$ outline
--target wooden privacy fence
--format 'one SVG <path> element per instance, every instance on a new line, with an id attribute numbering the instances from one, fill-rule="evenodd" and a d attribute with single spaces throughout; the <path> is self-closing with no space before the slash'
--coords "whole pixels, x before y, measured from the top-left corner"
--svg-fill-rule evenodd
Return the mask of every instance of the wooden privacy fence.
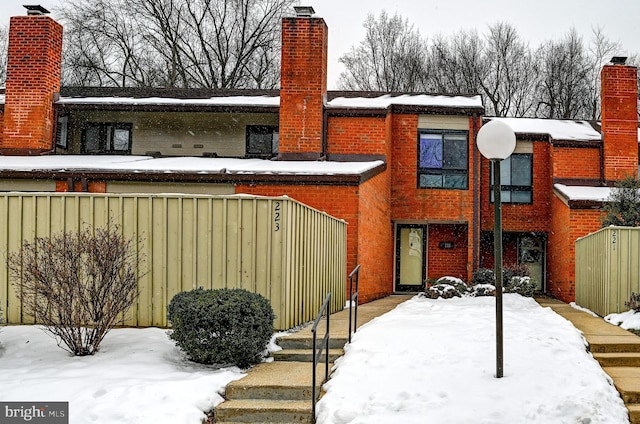
<path id="1" fill-rule="evenodd" d="M 122 324 L 130 326 L 168 326 L 166 307 L 177 292 L 199 288 L 241 288 L 264 295 L 270 300 L 277 317 L 274 324 L 277 329 L 287 329 L 313 319 L 328 292 L 333 292 L 332 311 L 341 310 L 345 302 L 346 285 L 346 223 L 286 197 L 178 195 L 59 193 L 0 193 L 0 303 L 7 323 L 32 323 L 34 319 L 26 314 L 10 282 L 6 261 L 7 252 L 18 251 L 22 241 L 66 231 L 76 231 L 84 225 L 101 226 L 111 220 L 120 226 L 125 238 L 142 237 L 138 253 L 144 257 L 140 272 L 145 274 L 138 283 L 138 301 L 123 319 Z"/>
<path id="2" fill-rule="evenodd" d="M 576 251 L 575 271 L 576 279 L 576 303 L 591 310 L 601 316 L 624 311 L 630 309 L 624 305 L 630 298 L 632 292 L 640 293 L 640 228 L 610 226 L 576 240 Z"/>

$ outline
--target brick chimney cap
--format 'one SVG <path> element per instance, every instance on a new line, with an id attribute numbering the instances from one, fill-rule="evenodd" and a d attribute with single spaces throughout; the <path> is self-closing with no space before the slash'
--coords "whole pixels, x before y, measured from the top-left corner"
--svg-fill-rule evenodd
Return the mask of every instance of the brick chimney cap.
<path id="1" fill-rule="evenodd" d="M 47 9 L 40 5 L 23 5 L 27 10 L 27 15 L 42 15 L 51 13 Z"/>
<path id="2" fill-rule="evenodd" d="M 315 9 L 311 6 L 294 6 L 294 9 L 297 17 L 310 17 L 315 14 Z"/>
<path id="3" fill-rule="evenodd" d="M 626 63 L 627 57 L 625 56 L 615 56 L 611 59 L 611 63 L 615 65 L 625 65 Z"/>

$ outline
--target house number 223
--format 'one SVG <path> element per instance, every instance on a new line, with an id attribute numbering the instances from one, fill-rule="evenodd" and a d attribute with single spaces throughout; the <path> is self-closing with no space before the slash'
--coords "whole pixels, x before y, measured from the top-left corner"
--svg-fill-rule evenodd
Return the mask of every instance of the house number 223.
<path id="1" fill-rule="evenodd" d="M 279 231 L 280 229 L 280 219 L 281 203 L 279 202 L 275 202 L 274 205 L 274 225 L 275 231 Z"/>

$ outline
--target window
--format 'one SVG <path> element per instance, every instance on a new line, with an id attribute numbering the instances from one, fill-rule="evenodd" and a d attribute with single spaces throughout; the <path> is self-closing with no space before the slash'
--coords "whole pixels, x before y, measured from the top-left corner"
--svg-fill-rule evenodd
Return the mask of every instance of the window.
<path id="1" fill-rule="evenodd" d="M 419 133 L 418 188 L 433 188 L 468 189 L 468 133 L 464 131 L 433 131 L 421 130 Z"/>
<path id="2" fill-rule="evenodd" d="M 130 154 L 131 150 L 131 131 L 132 125 L 123 123 L 89 123 L 83 126 L 82 135 L 82 152 L 86 154 Z"/>
<path id="3" fill-rule="evenodd" d="M 503 160 L 500 165 L 501 193 L 501 201 L 505 203 L 532 203 L 532 154 L 519 154 L 515 153 L 508 158 Z M 493 185 L 491 188 L 491 202 L 494 202 Z M 493 183 L 493 168 L 491 171 L 491 180 Z"/>
<path id="4" fill-rule="evenodd" d="M 68 142 L 68 116 L 60 116 L 57 121 L 56 134 L 56 145 L 62 148 L 66 149 Z"/>
<path id="5" fill-rule="evenodd" d="M 279 136 L 278 126 L 254 125 L 250 125 L 246 127 L 246 155 L 256 157 L 271 157 L 278 153 Z"/>

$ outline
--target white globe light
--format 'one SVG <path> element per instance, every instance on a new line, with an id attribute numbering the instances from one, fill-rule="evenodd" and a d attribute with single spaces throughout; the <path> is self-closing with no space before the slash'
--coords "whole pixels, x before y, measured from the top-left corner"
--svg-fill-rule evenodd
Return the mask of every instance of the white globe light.
<path id="1" fill-rule="evenodd" d="M 481 154 L 486 158 L 492 160 L 498 159 L 501 160 L 510 156 L 513 152 L 516 146 L 516 140 L 515 133 L 509 125 L 499 120 L 493 120 L 483 125 L 478 132 L 476 143 Z"/>

